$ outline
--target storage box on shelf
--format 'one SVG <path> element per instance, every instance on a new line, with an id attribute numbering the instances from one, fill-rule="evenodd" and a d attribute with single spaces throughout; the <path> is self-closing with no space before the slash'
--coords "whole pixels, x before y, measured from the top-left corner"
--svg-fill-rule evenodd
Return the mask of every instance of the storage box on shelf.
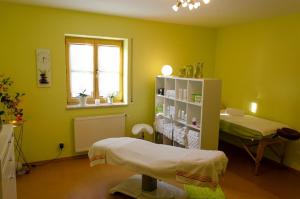
<path id="1" fill-rule="evenodd" d="M 214 79 L 197 79 L 189 78 L 171 77 L 157 76 L 156 79 L 155 108 L 156 116 L 156 131 L 162 134 L 167 138 L 174 141 L 179 144 L 188 148 L 211 149 L 218 149 L 219 121 L 219 112 L 221 92 L 221 81 Z"/>

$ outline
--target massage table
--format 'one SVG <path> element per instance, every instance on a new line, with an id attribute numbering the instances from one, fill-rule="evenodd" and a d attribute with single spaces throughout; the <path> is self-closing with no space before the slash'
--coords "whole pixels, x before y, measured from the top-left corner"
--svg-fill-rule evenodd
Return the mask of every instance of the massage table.
<path id="1" fill-rule="evenodd" d="M 228 109 L 228 111 L 226 110 L 221 111 L 220 116 L 220 131 L 232 135 L 241 143 L 243 147 L 250 156 L 255 162 L 255 174 L 258 175 L 260 164 L 264 154 L 265 148 L 269 147 L 272 152 L 280 159 L 280 163 L 283 163 L 285 149 L 286 147 L 286 143 L 284 139 L 276 135 L 277 130 L 282 128 L 287 127 L 287 125 L 277 122 L 257 117 L 251 115 L 247 115 L 243 114 L 243 112 L 236 109 Z M 281 145 L 281 151 L 276 150 L 273 146 L 276 145 Z M 257 146 L 256 153 L 251 152 L 251 147 Z"/>
<path id="2" fill-rule="evenodd" d="M 184 191 L 172 185 L 168 184 L 162 181 L 175 181 L 179 183 L 204 187 L 208 187 L 214 190 L 218 185 L 220 176 L 225 172 L 228 160 L 224 153 L 220 151 L 216 151 L 193 149 L 186 149 L 167 145 L 157 144 L 147 141 L 139 139 L 126 137 L 110 138 L 99 141 L 93 144 L 90 148 L 89 153 L 90 165 L 93 166 L 100 164 L 107 164 L 118 165 L 142 175 L 135 175 L 110 190 L 110 193 L 114 193 L 119 192 L 132 197 L 141 199 L 148 198 L 162 198 L 166 199 L 177 198 L 186 198 Z"/>

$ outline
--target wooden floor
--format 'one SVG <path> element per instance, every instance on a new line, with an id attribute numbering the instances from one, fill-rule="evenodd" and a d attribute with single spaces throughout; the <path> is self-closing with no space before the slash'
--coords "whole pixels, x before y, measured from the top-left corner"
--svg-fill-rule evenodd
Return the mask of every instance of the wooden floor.
<path id="1" fill-rule="evenodd" d="M 49 163 L 45 165 L 34 168 L 29 175 L 18 176 L 17 181 L 18 199 L 122 199 L 130 198 L 122 195 L 109 195 L 107 190 L 134 174 L 119 167 L 106 165 L 102 165 L 91 168 L 89 166 L 89 162 L 87 158 L 80 159 L 68 160 Z M 241 149 L 237 149 L 227 145 L 224 149 L 229 159 L 229 163 L 227 171 L 221 183 L 222 188 L 227 198 L 228 199 L 297 199 L 300 195 L 300 173 L 287 169 L 268 161 L 263 161 L 260 176 L 253 176 L 254 165 L 250 158 Z"/>

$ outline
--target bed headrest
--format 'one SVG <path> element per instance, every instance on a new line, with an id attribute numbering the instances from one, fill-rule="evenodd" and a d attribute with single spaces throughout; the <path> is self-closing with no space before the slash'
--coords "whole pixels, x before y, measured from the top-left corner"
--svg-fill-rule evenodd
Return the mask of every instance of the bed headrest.
<path id="1" fill-rule="evenodd" d="M 141 133 L 147 133 L 151 135 L 152 133 L 153 135 L 153 129 L 150 125 L 146 124 L 138 124 L 134 125 L 132 129 L 132 133 L 135 135 L 137 135 Z"/>
<path id="2" fill-rule="evenodd" d="M 300 133 L 297 131 L 293 129 L 287 128 L 280 128 L 282 129 L 278 129 L 277 132 L 278 135 L 285 138 L 289 140 L 296 140 L 300 139 Z"/>

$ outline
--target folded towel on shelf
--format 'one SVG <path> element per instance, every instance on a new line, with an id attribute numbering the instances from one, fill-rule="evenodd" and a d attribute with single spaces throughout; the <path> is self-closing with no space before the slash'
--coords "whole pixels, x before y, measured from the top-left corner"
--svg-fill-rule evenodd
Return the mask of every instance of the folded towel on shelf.
<path id="1" fill-rule="evenodd" d="M 173 98 L 175 98 L 176 94 L 175 90 L 167 90 L 166 93 L 166 97 Z"/>
<path id="2" fill-rule="evenodd" d="M 186 128 L 184 127 L 175 126 L 174 131 L 174 141 L 181 145 L 186 146 Z"/>
<path id="3" fill-rule="evenodd" d="M 200 147 L 199 136 L 199 132 L 193 131 L 194 130 L 189 130 L 187 136 L 187 148 L 192 149 L 199 149 Z"/>
<path id="4" fill-rule="evenodd" d="M 165 123 L 164 126 L 163 135 L 167 137 L 168 139 L 172 140 L 173 134 L 172 136 L 173 127 L 172 123 Z"/>
<path id="5" fill-rule="evenodd" d="M 155 120 L 156 125 L 155 125 L 157 133 L 158 132 L 163 133 L 164 129 L 164 119 L 162 118 L 156 117 L 156 122 Z"/>

